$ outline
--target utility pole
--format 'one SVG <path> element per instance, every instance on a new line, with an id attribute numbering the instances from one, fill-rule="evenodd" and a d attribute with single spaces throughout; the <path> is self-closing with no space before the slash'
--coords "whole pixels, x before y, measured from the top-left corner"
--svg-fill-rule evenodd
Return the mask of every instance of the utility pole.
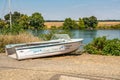
<path id="1" fill-rule="evenodd" d="M 9 11 L 10 23 L 10 28 L 12 28 L 12 17 L 11 6 L 11 0 L 9 0 Z"/>

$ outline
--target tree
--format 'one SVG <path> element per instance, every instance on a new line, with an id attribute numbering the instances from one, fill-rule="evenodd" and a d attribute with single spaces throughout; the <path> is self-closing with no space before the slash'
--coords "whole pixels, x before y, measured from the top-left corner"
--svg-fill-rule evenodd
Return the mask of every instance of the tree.
<path id="1" fill-rule="evenodd" d="M 18 23 L 21 27 L 22 26 L 23 29 L 28 29 L 29 27 L 29 17 L 26 15 L 22 15 L 18 21 Z"/>
<path id="2" fill-rule="evenodd" d="M 0 28 L 4 28 L 6 24 L 6 22 L 4 20 L 0 19 Z"/>
<path id="3" fill-rule="evenodd" d="M 22 16 L 20 15 L 24 15 L 19 12 L 15 11 L 12 15 L 11 13 L 12 19 L 12 23 L 17 23 L 19 18 Z M 9 15 L 11 14 L 6 14 L 4 17 L 6 21 L 9 21 L 10 20 L 10 16 Z"/>
<path id="4" fill-rule="evenodd" d="M 89 28 L 89 22 L 90 24 L 89 19 L 90 18 L 85 17 L 84 16 L 83 20 L 85 28 Z"/>
<path id="5" fill-rule="evenodd" d="M 30 16 L 30 20 L 29 25 L 32 27 L 30 28 L 37 29 L 43 29 L 44 25 L 44 21 L 45 23 L 44 19 L 40 13 L 36 12 L 31 15 L 33 16 Z"/>
<path id="6" fill-rule="evenodd" d="M 78 25 L 79 29 L 84 29 L 85 27 L 85 25 L 83 19 L 79 18 Z"/>
<path id="7" fill-rule="evenodd" d="M 98 24 L 97 18 L 95 16 L 91 16 L 90 18 L 89 16 L 90 26 L 90 27 L 94 29 L 94 27 L 95 29 Z"/>
<path id="8" fill-rule="evenodd" d="M 9 19 L 9 14 L 6 14 L 4 17 L 4 18 L 7 22 L 10 18 Z"/>
<path id="9" fill-rule="evenodd" d="M 14 14 L 12 14 L 12 21 L 13 23 L 16 22 L 14 23 L 18 22 L 18 20 L 21 16 L 22 15 L 18 12 L 14 12 Z"/>
<path id="10" fill-rule="evenodd" d="M 94 16 L 89 17 L 87 18 L 88 17 L 83 18 L 84 24 L 85 24 L 85 28 L 89 29 L 93 29 L 96 28 L 96 27 L 98 23 L 97 18 Z"/>
<path id="11" fill-rule="evenodd" d="M 63 24 L 63 29 L 69 29 L 69 30 L 73 29 L 77 29 L 78 27 L 78 26 L 75 20 L 73 20 L 70 18 L 66 18 Z"/>
<path id="12" fill-rule="evenodd" d="M 25 21 L 25 18 L 23 18 L 24 15 L 16 11 L 12 14 L 11 13 L 12 21 L 12 26 L 10 29 L 10 24 L 9 23 L 10 19 L 9 21 L 10 17 L 9 14 L 7 14 L 4 16 L 6 24 L 4 30 L 3 28 L 3 33 L 8 34 L 8 33 L 13 34 L 19 34 L 22 30 L 23 32 L 24 27 L 27 27 L 24 25 L 26 25 L 28 21 Z"/>

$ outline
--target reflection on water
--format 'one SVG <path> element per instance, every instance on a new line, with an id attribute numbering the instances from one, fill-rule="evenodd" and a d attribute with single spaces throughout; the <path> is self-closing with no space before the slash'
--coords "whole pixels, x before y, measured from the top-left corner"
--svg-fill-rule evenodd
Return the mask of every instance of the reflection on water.
<path id="1" fill-rule="evenodd" d="M 86 44 L 90 42 L 90 40 L 91 42 L 93 38 L 96 37 L 97 31 L 95 30 L 72 30 L 74 31 L 70 31 L 72 32 L 74 36 L 71 38 L 83 38 L 84 39 L 83 43 Z"/>
<path id="2" fill-rule="evenodd" d="M 72 38 L 83 38 L 84 39 L 83 43 L 86 44 L 92 41 L 93 39 L 93 38 L 97 37 L 106 36 L 108 40 L 109 39 L 119 38 L 120 40 L 120 30 L 71 30 L 71 31 L 73 34 Z M 49 33 L 49 30 L 45 30 L 33 31 L 29 30 L 29 32 L 37 36 L 42 33 Z"/>
<path id="3" fill-rule="evenodd" d="M 98 37 L 106 36 L 108 40 L 109 39 L 113 39 L 116 38 L 120 39 L 120 30 L 73 30 L 72 33 L 74 33 L 73 39 L 74 38 L 84 38 L 84 39 L 83 43 L 86 44 L 93 40 L 93 38 Z"/>
<path id="4" fill-rule="evenodd" d="M 120 30 L 98 30 L 97 33 L 96 37 L 97 36 L 98 37 L 102 36 L 106 36 L 108 40 L 109 39 L 119 38 L 120 40 Z"/>

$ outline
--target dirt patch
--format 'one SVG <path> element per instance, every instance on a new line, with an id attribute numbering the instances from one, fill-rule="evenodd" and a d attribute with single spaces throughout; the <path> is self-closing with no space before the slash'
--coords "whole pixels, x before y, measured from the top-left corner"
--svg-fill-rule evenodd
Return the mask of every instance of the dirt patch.
<path id="1" fill-rule="evenodd" d="M 80 76 L 83 75 L 96 76 L 103 77 L 107 77 L 108 79 L 109 80 L 120 79 L 120 57 L 118 56 L 110 56 L 92 55 L 87 54 L 79 55 L 70 55 L 70 54 L 62 56 L 58 56 L 45 58 L 41 58 L 33 59 L 18 61 L 14 59 L 12 59 L 8 57 L 4 54 L 0 54 L 0 80 L 48 80 L 52 77 L 57 74 L 74 75 Z"/>

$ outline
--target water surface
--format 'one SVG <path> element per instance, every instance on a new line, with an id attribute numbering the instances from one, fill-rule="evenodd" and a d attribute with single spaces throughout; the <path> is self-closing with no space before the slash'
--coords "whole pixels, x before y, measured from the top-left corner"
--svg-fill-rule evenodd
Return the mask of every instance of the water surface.
<path id="1" fill-rule="evenodd" d="M 71 32 L 75 35 L 71 37 L 74 38 L 82 38 L 85 40 L 82 42 L 86 44 L 92 41 L 94 39 L 92 38 L 99 37 L 106 36 L 107 39 L 112 39 L 116 38 L 120 39 L 120 30 L 72 30 Z"/>
<path id="2" fill-rule="evenodd" d="M 116 38 L 120 39 L 120 30 L 71 30 L 72 35 L 73 34 L 72 38 L 83 38 L 84 39 L 83 43 L 86 44 L 92 41 L 95 37 L 99 37 L 106 36 L 108 40 L 109 39 L 113 39 Z M 37 36 L 41 34 L 42 32 L 42 34 L 45 33 L 43 34 L 49 33 L 49 30 L 41 30 L 37 31 L 28 31 Z"/>

